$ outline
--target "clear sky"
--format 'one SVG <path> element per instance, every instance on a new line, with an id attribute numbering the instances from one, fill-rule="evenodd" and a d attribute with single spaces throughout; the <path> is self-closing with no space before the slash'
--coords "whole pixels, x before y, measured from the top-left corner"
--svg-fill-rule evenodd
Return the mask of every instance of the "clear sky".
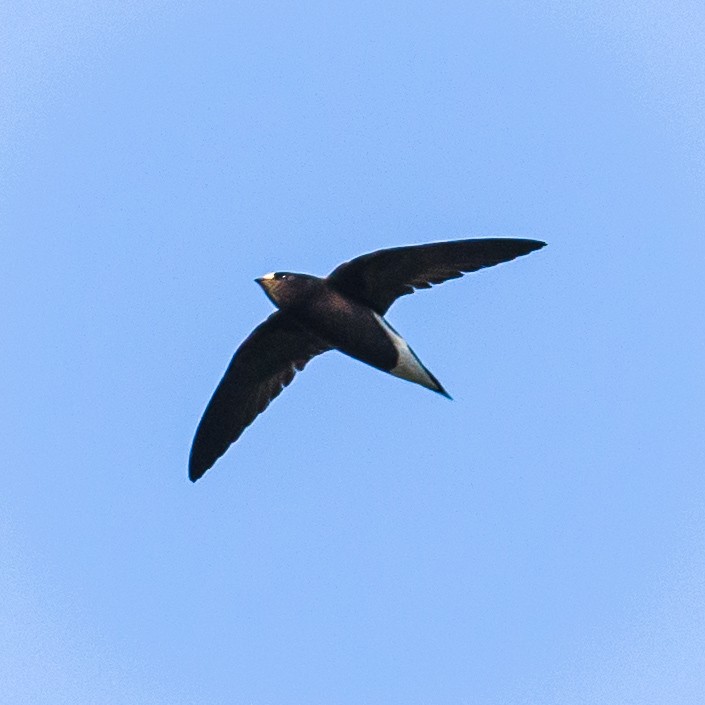
<path id="1" fill-rule="evenodd" d="M 0 700 L 19 705 L 296 705 L 560 705 L 701 704 L 705 699 L 705 46 L 705 7 L 700 1 L 279 2 L 37 2 L 1 4 L 0 15 L 0 405 L 4 484 L 0 497 Z M 391 308 L 389 319 L 453 396 L 453 402 L 331 352 L 315 360 L 200 482 L 187 481 L 187 457 L 196 424 L 235 347 L 273 308 L 252 279 L 277 268 L 323 274 L 344 260 L 381 247 L 477 236 L 530 237 L 550 243 L 543 251 L 406 298 Z"/>

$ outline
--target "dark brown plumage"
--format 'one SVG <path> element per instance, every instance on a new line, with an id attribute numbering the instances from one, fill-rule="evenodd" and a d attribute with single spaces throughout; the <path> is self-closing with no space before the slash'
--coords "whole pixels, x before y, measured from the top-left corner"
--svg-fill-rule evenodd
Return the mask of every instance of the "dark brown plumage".
<path id="1" fill-rule="evenodd" d="M 314 356 L 335 348 L 375 367 L 448 396 L 436 378 L 425 368 L 405 342 L 382 317 L 398 297 L 485 267 L 511 260 L 543 247 L 545 243 L 533 240 L 494 238 L 444 242 L 382 250 L 361 256 L 339 266 L 326 279 L 294 273 L 273 273 L 257 280 L 279 310 L 256 328 L 237 350 L 204 413 L 195 435 L 189 460 L 189 476 L 192 481 L 199 479 L 294 377 Z"/>
<path id="2" fill-rule="evenodd" d="M 302 370 L 313 357 L 331 348 L 301 328 L 285 312 L 276 311 L 255 329 L 237 350 L 204 413 L 192 446 L 189 465 L 189 475 L 192 481 L 199 479 L 268 405 L 294 378 L 296 371 Z"/>
<path id="3" fill-rule="evenodd" d="M 383 316 L 397 298 L 448 280 L 460 277 L 464 274 L 511 260 L 545 246 L 544 242 L 522 239 L 493 238 L 453 241 L 386 249 L 363 255 L 340 265 L 329 276 L 327 281 L 336 288 L 370 307 Z"/>

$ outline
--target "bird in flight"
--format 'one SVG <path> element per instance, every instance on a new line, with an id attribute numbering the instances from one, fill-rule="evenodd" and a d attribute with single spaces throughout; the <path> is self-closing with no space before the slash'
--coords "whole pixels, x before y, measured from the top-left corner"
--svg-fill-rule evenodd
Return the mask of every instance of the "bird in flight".
<path id="1" fill-rule="evenodd" d="M 420 385 L 450 398 L 443 386 L 421 362 L 406 342 L 384 319 L 387 310 L 397 298 L 479 269 L 511 260 L 546 246 L 544 242 L 526 239 L 489 238 L 451 241 L 379 250 L 343 263 L 325 278 L 288 272 L 273 272 L 255 280 L 278 309 L 253 330 L 237 350 L 207 406 L 196 431 L 189 458 L 189 477 L 194 482 L 204 474 L 294 377 L 315 356 L 334 349 L 380 370 Z"/>

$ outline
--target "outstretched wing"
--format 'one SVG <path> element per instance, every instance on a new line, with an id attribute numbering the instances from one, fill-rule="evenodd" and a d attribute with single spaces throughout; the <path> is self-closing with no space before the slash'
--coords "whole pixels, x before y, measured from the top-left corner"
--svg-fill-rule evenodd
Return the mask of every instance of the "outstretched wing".
<path id="1" fill-rule="evenodd" d="M 297 370 L 302 370 L 311 358 L 330 349 L 325 343 L 296 325 L 284 312 L 277 311 L 256 328 L 237 350 L 210 401 L 198 426 L 192 446 L 189 461 L 189 476 L 192 481 L 199 479 L 243 432 L 294 377 Z"/>
<path id="2" fill-rule="evenodd" d="M 427 288 L 450 279 L 461 277 L 465 273 L 491 266 L 525 255 L 544 246 L 544 242 L 526 239 L 492 238 L 451 241 L 379 250 L 356 258 L 339 266 L 328 276 L 327 281 L 340 291 L 375 310 L 379 315 L 384 315 L 393 302 L 400 296 L 412 293 L 416 289 Z"/>

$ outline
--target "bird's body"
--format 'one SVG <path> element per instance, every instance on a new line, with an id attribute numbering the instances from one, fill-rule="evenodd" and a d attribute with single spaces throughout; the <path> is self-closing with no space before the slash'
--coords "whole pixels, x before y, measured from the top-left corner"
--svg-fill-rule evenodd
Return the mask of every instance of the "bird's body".
<path id="1" fill-rule="evenodd" d="M 510 260 L 544 246 L 540 241 L 515 239 L 485 239 L 456 241 L 383 250 L 359 257 L 338 267 L 326 278 L 286 272 L 271 273 L 256 280 L 279 310 L 257 327 L 236 352 L 198 427 L 190 455 L 189 476 L 194 481 L 203 475 L 254 419 L 313 356 L 334 349 L 383 371 L 449 396 L 437 379 L 428 371 L 405 341 L 383 317 L 391 303 L 400 296 L 487 266 Z"/>
<path id="2" fill-rule="evenodd" d="M 423 366 L 408 345 L 384 318 L 367 306 L 358 302 L 329 285 L 324 279 L 295 273 L 278 273 L 272 275 L 272 279 L 262 278 L 257 280 L 267 292 L 273 281 L 286 281 L 289 287 L 293 284 L 305 286 L 305 295 L 293 301 L 283 301 L 286 311 L 303 329 L 313 334 L 330 347 L 380 370 L 422 385 L 448 396 L 437 381 Z M 275 293 L 271 298 L 278 306 Z"/>

